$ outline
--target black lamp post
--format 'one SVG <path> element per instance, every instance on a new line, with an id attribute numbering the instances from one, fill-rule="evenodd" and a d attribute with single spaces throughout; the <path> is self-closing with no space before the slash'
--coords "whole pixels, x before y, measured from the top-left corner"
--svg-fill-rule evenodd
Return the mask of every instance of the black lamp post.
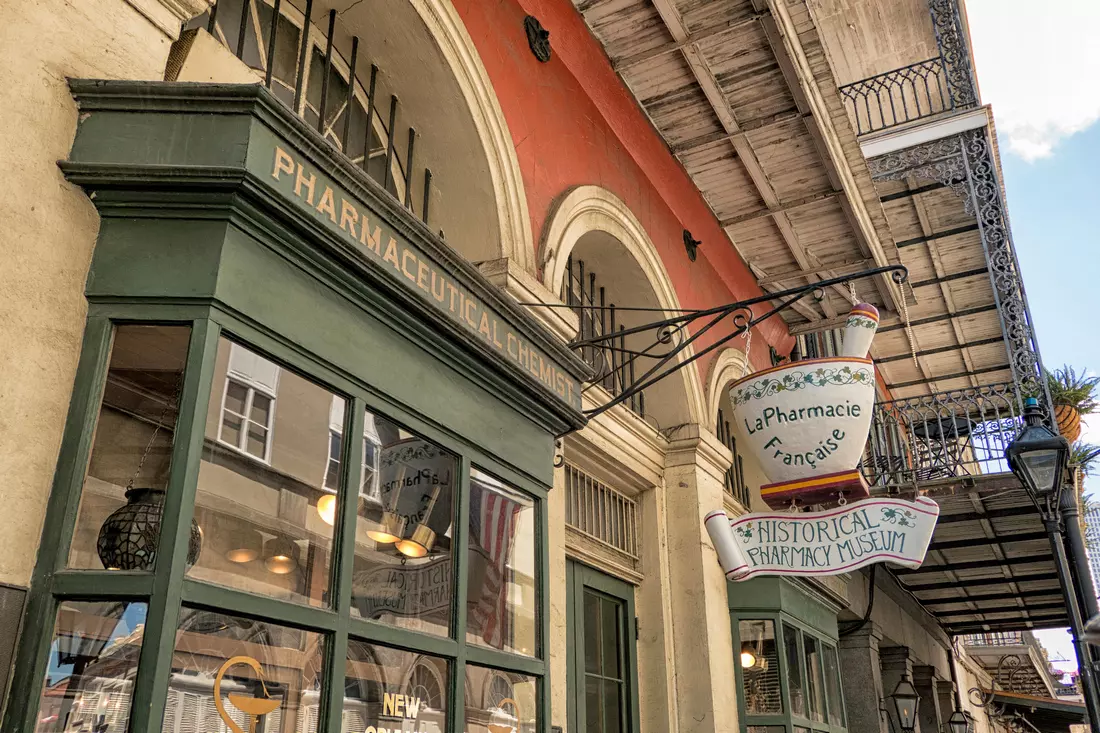
<path id="1" fill-rule="evenodd" d="M 970 733 L 970 720 L 967 714 L 960 709 L 956 709 L 948 720 L 948 729 L 949 733 Z"/>
<path id="2" fill-rule="evenodd" d="M 909 679 L 908 674 L 904 674 L 889 698 L 893 705 L 899 727 L 903 733 L 913 733 L 917 722 L 917 708 L 920 698 L 915 688 Z"/>
<path id="3" fill-rule="evenodd" d="M 1063 540 L 1063 530 L 1059 506 L 1065 483 L 1065 473 L 1069 452 L 1069 445 L 1065 438 L 1055 434 L 1042 423 L 1043 413 L 1036 398 L 1027 398 L 1024 411 L 1025 428 L 1005 450 L 1005 456 L 1011 469 L 1020 481 L 1040 514 L 1051 546 L 1061 589 L 1070 619 L 1090 728 L 1093 733 L 1100 733 L 1100 706 L 1092 674 L 1090 654 L 1083 636 L 1083 625 L 1077 593 L 1073 586 Z"/>

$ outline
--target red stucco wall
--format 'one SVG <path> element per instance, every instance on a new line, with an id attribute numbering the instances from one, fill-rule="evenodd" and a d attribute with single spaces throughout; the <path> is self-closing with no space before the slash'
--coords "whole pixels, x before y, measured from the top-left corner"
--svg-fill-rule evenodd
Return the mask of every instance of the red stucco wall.
<path id="1" fill-rule="evenodd" d="M 613 70 L 606 56 L 569 0 L 454 0 L 455 6 L 475 44 L 498 97 L 518 153 L 536 243 L 540 239 L 556 200 L 577 185 L 600 185 L 620 197 L 640 221 L 659 252 L 684 308 L 701 308 L 761 294 L 755 280 L 727 238 L 695 186 Z M 751 357 L 758 367 L 769 366 L 767 342 L 786 355 L 794 343 L 778 316 L 757 327 Z M 539 63 L 528 47 L 522 19 L 533 14 L 551 34 L 552 61 Z M 681 232 L 686 228 L 703 243 L 696 263 L 687 260 Z M 705 377 L 709 360 L 700 360 L 700 373 Z M 730 344 L 742 348 L 741 338 Z"/>

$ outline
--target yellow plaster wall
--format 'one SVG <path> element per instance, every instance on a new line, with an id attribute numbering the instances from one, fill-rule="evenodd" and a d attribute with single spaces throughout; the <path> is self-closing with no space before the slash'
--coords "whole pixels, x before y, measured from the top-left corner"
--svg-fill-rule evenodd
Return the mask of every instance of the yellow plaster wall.
<path id="1" fill-rule="evenodd" d="M 0 29 L 0 82 L 7 91 L 7 102 L 0 107 L 0 160 L 6 173 L 0 183 L 0 313 L 0 474 L 5 478 L 0 494 L 5 510 L 0 516 L 0 582 L 27 585 L 33 568 L 79 353 L 86 313 L 83 292 L 91 254 L 98 230 L 98 218 L 89 198 L 64 180 L 54 162 L 68 156 L 77 123 L 77 110 L 66 85 L 66 77 L 161 79 L 172 38 L 123 0 L 21 0 L 5 3 Z"/>

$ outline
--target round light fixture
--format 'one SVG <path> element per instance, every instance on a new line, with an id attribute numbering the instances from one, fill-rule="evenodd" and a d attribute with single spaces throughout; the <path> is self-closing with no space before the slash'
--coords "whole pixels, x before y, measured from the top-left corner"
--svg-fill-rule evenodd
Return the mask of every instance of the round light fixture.
<path id="1" fill-rule="evenodd" d="M 410 539 L 402 539 L 397 542 L 397 548 L 399 552 L 408 557 L 415 558 L 421 558 L 427 556 L 435 543 L 436 537 L 436 533 L 425 524 L 418 524 L 415 529 Z"/>
<path id="2" fill-rule="evenodd" d="M 263 536 L 258 530 L 247 529 L 240 532 L 234 533 L 234 539 L 229 550 L 225 552 L 225 557 L 228 561 L 239 564 L 251 562 L 259 558 L 263 549 Z"/>
<path id="3" fill-rule="evenodd" d="M 743 645 L 740 656 L 741 665 L 743 669 L 749 669 L 757 665 L 757 657 L 749 645 Z"/>
<path id="4" fill-rule="evenodd" d="M 127 503 L 117 509 L 104 521 L 97 538 L 97 553 L 104 567 L 110 570 L 135 570 L 150 571 L 154 569 L 163 513 L 165 494 L 164 489 L 144 488 L 130 488 L 125 493 Z M 192 518 L 186 562 L 188 569 L 196 563 L 201 552 L 203 541 L 202 531 L 197 522 Z"/>
<path id="5" fill-rule="evenodd" d="M 333 526 L 335 522 L 337 503 L 337 497 L 335 493 L 325 493 L 318 499 L 317 506 L 317 511 L 321 519 L 328 525 Z"/>
<path id="6" fill-rule="evenodd" d="M 284 537 L 276 537 L 269 542 L 265 554 L 265 567 L 271 572 L 278 575 L 286 575 L 297 569 L 298 562 L 297 558 L 299 548 L 295 543 Z"/>
<path id="7" fill-rule="evenodd" d="M 367 536 L 379 543 L 388 544 L 397 542 L 403 538 L 405 528 L 407 520 L 393 512 L 387 511 L 383 513 L 382 520 L 379 527 L 367 531 Z"/>

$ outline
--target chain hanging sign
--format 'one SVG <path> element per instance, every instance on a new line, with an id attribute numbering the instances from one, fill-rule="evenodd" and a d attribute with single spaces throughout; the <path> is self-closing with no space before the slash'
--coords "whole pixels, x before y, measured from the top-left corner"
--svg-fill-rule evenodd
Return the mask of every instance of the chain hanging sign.
<path id="1" fill-rule="evenodd" d="M 890 562 L 909 568 L 919 568 L 925 556 L 939 515 L 938 503 L 922 496 L 914 502 L 895 499 L 869 499 L 820 512 L 798 513 L 780 512 L 748 514 L 731 520 L 723 511 L 710 512 L 704 520 L 727 579 L 737 581 L 746 580 L 757 575 L 833 575 L 852 571 L 874 562 Z"/>

